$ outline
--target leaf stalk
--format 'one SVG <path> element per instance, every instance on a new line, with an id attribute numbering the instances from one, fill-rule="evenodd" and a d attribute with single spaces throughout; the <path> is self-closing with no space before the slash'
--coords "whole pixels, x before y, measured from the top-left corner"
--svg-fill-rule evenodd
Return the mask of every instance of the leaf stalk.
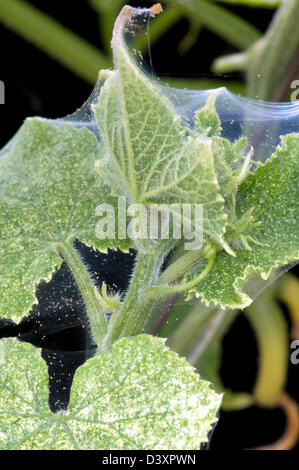
<path id="1" fill-rule="evenodd" d="M 98 347 L 99 352 L 101 352 L 101 346 L 103 338 L 107 331 L 107 324 L 103 309 L 101 305 L 101 297 L 89 274 L 85 265 L 80 256 L 70 241 L 62 242 L 57 243 L 56 248 L 57 250 L 66 262 L 70 270 L 79 289 L 84 302 L 89 320 L 91 331 L 94 339 Z"/>

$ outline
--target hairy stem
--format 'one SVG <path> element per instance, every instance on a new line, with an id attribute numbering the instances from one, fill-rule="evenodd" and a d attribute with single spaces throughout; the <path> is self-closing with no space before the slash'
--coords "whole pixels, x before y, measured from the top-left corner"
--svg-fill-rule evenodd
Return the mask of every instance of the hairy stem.
<path id="1" fill-rule="evenodd" d="M 103 338 L 107 331 L 107 324 L 104 313 L 99 300 L 100 295 L 97 290 L 92 280 L 89 275 L 85 266 L 79 255 L 70 242 L 64 242 L 66 243 L 59 242 L 56 247 L 58 251 L 64 259 L 70 269 L 76 283 L 79 289 L 85 305 L 93 337 L 100 351 Z"/>
<path id="2" fill-rule="evenodd" d="M 187 271 L 188 271 L 194 267 L 202 261 L 205 258 L 202 247 L 201 249 L 192 251 L 188 251 L 188 252 L 181 256 L 166 269 L 161 275 L 159 279 L 159 284 L 167 284 L 178 280 L 185 275 Z"/>
<path id="3" fill-rule="evenodd" d="M 120 309 L 114 312 L 109 322 L 108 333 L 105 339 L 105 346 L 106 348 L 113 344 L 118 338 L 126 336 L 132 336 L 140 333 L 152 308 L 154 301 L 153 299 L 144 299 L 143 292 L 147 287 L 156 283 L 164 258 L 166 251 L 163 249 L 151 254 L 138 253 L 133 276 L 126 298 Z"/>
<path id="4" fill-rule="evenodd" d="M 211 270 L 213 266 L 216 254 L 216 250 L 211 257 L 209 257 L 206 265 L 202 272 L 197 276 L 193 279 L 187 283 L 169 286 L 165 285 L 161 285 L 151 287 L 147 290 L 147 294 L 151 295 L 151 294 L 159 296 L 162 295 L 169 295 L 175 293 L 183 292 L 193 288 L 195 286 L 205 278 Z M 161 284 L 161 279 L 159 283 Z"/>

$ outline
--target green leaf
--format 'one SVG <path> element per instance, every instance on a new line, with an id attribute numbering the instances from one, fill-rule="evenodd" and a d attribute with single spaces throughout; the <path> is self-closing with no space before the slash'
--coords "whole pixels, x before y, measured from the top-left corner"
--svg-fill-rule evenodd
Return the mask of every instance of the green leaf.
<path id="1" fill-rule="evenodd" d="M 109 72 L 106 81 L 101 90 L 98 104 L 94 108 L 98 124 L 105 147 L 105 160 L 100 163 L 104 168 L 105 180 L 117 195 L 126 195 L 130 203 L 140 203 L 144 204 L 157 203 L 169 204 L 176 203 L 203 204 L 204 219 L 203 224 L 204 232 L 220 244 L 224 243 L 223 236 L 225 230 L 226 218 L 214 167 L 211 141 L 194 135 L 185 127 L 181 125 L 181 117 L 177 115 L 172 104 L 163 93 L 163 89 L 148 78 L 136 65 L 123 44 L 115 36 L 113 46 L 117 69 L 113 72 Z"/>
<path id="2" fill-rule="evenodd" d="M 114 345 L 112 352 L 106 353 L 89 360 L 77 370 L 73 382 L 69 410 L 58 414 L 52 414 L 47 407 L 48 381 L 47 368 L 38 350 L 27 344 L 20 343 L 13 339 L 4 340 L 6 356 L 5 364 L 0 366 L 0 449 L 14 449 L 21 450 L 44 449 L 66 450 L 79 449 L 118 449 L 122 450 L 127 449 L 198 449 L 201 443 L 206 441 L 212 423 L 216 422 L 216 414 L 222 398 L 212 390 L 208 382 L 203 381 L 195 371 L 185 360 L 164 346 L 164 340 L 146 334 L 132 338 L 124 338 Z"/>
<path id="3" fill-rule="evenodd" d="M 205 136 L 209 137 L 220 136 L 222 128 L 220 119 L 215 107 L 215 102 L 219 92 L 211 94 L 208 98 L 205 106 L 195 112 L 195 128 L 198 133 Z"/>
<path id="4" fill-rule="evenodd" d="M 239 186 L 249 173 L 249 171 L 254 163 L 251 160 L 253 151 L 250 148 L 249 151 L 246 137 L 242 137 L 234 142 L 231 142 L 227 139 L 216 136 L 213 139 L 213 149 L 216 172 L 220 187 L 220 191 L 226 203 L 226 208 L 230 221 L 230 217 L 235 215 L 232 207 L 235 203 L 231 201 L 235 196 Z"/>
<path id="5" fill-rule="evenodd" d="M 235 215 L 231 210 L 233 204 L 230 198 L 235 196 L 238 187 L 242 181 L 247 175 L 251 166 L 251 151 L 246 152 L 247 145 L 247 141 L 246 137 L 242 137 L 234 142 L 231 142 L 227 139 L 220 137 L 222 129 L 221 122 L 215 106 L 215 102 L 221 90 L 220 89 L 209 96 L 205 106 L 195 112 L 195 130 L 202 135 L 212 139 L 212 148 L 214 157 L 215 169 L 220 187 L 220 191 L 226 203 L 226 209 L 228 213 L 229 219 Z"/>
<path id="6" fill-rule="evenodd" d="M 192 292 L 203 299 L 207 304 L 214 303 L 218 304 L 223 308 L 243 308 L 250 304 L 252 300 L 242 289 L 247 280 L 255 274 L 260 274 L 263 279 L 267 279 L 274 269 L 295 261 L 299 258 L 299 234 L 298 230 L 299 218 L 299 134 L 291 134 L 281 137 L 281 146 L 277 147 L 276 152 L 263 164 L 259 163 L 255 171 L 249 174 L 239 188 L 236 203 L 236 212 L 239 219 L 251 212 L 254 222 L 247 239 L 251 249 L 237 247 L 235 259 L 222 251 L 217 254 L 214 266 L 209 274 Z M 186 276 L 189 280 L 191 275 Z"/>
<path id="7" fill-rule="evenodd" d="M 0 315 L 17 321 L 28 311 L 35 299 L 35 286 L 42 279 L 49 280 L 54 269 L 60 265 L 62 260 L 54 248 L 58 242 L 66 242 L 69 237 L 77 238 L 89 245 L 107 250 L 107 240 L 99 240 L 95 234 L 96 221 L 95 208 L 101 202 L 113 202 L 109 196 L 109 189 L 99 185 L 99 180 L 94 170 L 94 162 L 101 156 L 95 135 L 86 129 L 77 130 L 74 126 L 66 124 L 55 126 L 43 120 L 31 119 L 26 121 L 18 133 L 8 153 L 0 159 L 0 282 L 1 296 Z M 118 240 L 111 240 L 111 244 L 119 245 Z M 125 239 L 122 244 L 126 247 Z"/>

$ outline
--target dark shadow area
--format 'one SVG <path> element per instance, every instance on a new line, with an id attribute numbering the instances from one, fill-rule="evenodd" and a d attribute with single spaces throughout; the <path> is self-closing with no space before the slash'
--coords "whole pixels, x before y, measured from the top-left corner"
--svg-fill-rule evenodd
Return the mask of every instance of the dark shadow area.
<path id="1" fill-rule="evenodd" d="M 31 310 L 28 316 L 24 317 L 18 325 L 9 320 L 0 318 L 0 338 L 9 337 L 16 337 L 21 341 L 27 342 L 42 349 L 42 357 L 46 361 L 49 372 L 49 408 L 54 412 L 67 408 L 69 400 L 71 383 L 76 369 L 94 354 L 96 347 L 91 336 L 83 303 L 76 285 L 65 262 L 63 262 L 61 268 L 54 273 L 50 282 L 41 281 L 36 292 L 38 302 Z M 131 272 L 133 268 L 135 256 L 133 251 L 127 254 L 119 251 L 109 251 L 106 255 L 90 248 L 77 241 L 76 246 L 84 260 L 98 288 L 105 280 L 109 292 L 117 291 L 124 292 L 128 285 Z"/>

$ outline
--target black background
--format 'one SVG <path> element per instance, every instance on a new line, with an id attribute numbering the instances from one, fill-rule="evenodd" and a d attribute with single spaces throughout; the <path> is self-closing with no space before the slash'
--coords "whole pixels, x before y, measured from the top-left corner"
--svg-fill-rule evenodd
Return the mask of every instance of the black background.
<path id="1" fill-rule="evenodd" d="M 7 104 L 0 106 L 1 131 L 0 144 L 4 145 L 14 134 L 27 116 L 39 115 L 50 118 L 62 117 L 76 110 L 89 97 L 92 87 L 10 31 L 2 26 L 0 30 L 1 46 L 1 69 L 0 78 L 5 84 Z M 90 340 L 82 306 L 67 267 L 63 265 L 49 284 L 42 283 L 38 290 L 39 304 L 18 327 L 8 322 L 0 322 L 0 336 L 18 335 L 22 339 L 43 348 L 43 357 L 48 360 L 54 356 L 65 365 L 62 373 L 55 369 L 49 372 L 52 377 L 50 403 L 53 410 L 67 403 L 68 392 L 61 393 L 61 382 L 70 384 L 74 370 L 93 352 L 94 346 Z M 189 24 L 181 20 L 151 51 L 155 73 L 160 75 L 199 76 L 205 77 L 210 75 L 209 65 L 216 56 L 235 50 L 207 30 L 201 32 L 198 43 L 184 56 L 177 54 L 177 45 L 186 32 Z M 284 415 L 280 409 L 268 410 L 256 408 L 250 408 L 244 411 L 223 413 L 211 439 L 210 448 L 228 450 L 252 447 L 272 442 L 280 436 L 284 427 Z M 254 336 L 246 319 L 240 315 L 224 340 L 223 366 L 222 375 L 225 384 L 234 390 L 249 391 L 253 385 L 258 361 L 258 354 Z M 101 47 L 97 18 L 85 0 L 76 0 L 76 2 L 47 0 L 31 2 L 95 45 Z M 126 288 L 134 256 L 115 253 L 100 255 L 80 245 L 83 255 L 100 282 L 105 279 L 109 286 L 116 277 L 120 289 Z M 273 14 L 272 10 L 264 10 L 239 7 L 232 9 L 264 31 Z M 298 381 L 298 366 L 290 366 L 287 391 L 299 400 Z M 147 6 L 147 2 L 130 2 L 134 6 Z M 59 299 L 60 308 L 54 307 Z M 68 321 L 62 316 L 68 314 Z M 242 350 L 242 363 L 239 359 Z"/>

